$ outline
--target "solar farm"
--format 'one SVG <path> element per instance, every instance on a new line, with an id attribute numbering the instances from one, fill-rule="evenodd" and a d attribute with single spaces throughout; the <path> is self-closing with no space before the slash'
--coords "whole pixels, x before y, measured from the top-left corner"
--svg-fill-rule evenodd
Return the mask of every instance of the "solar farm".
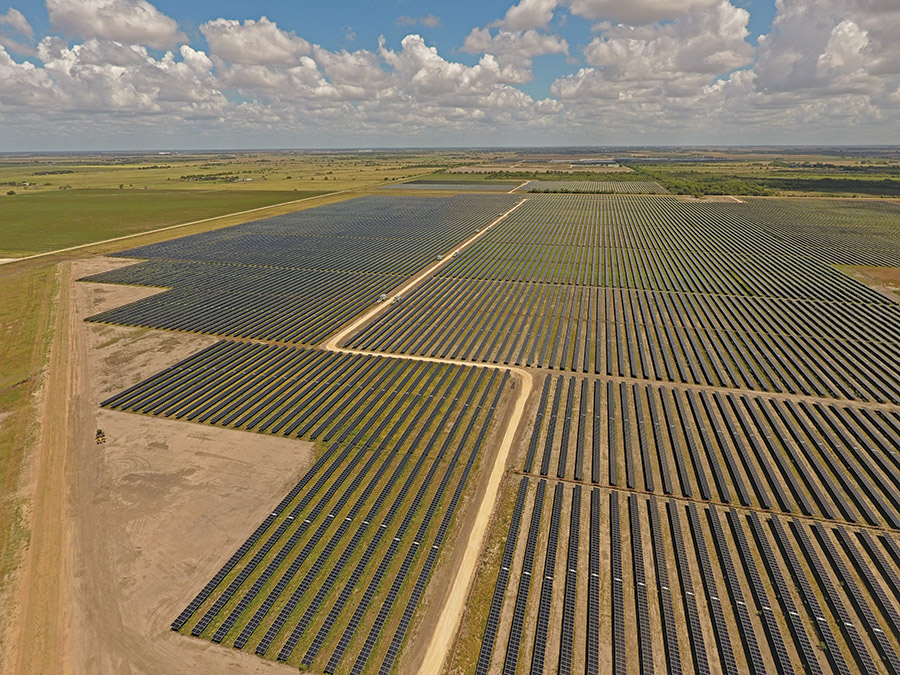
<path id="1" fill-rule="evenodd" d="M 316 673 L 697 673 L 900 673 L 900 303 L 857 280 L 838 266 L 900 266 L 897 204 L 828 206 L 783 199 L 720 202 L 680 200 L 652 182 L 416 182 L 372 195 L 116 253 L 134 263 L 83 278 L 83 282 L 155 287 L 158 293 L 88 318 L 91 323 L 206 334 L 209 346 L 105 399 L 106 410 L 243 431 L 249 440 L 275 436 L 315 443 L 315 461 L 254 530 L 240 532 L 170 624 L 179 635 Z M 467 548 L 477 557 L 470 577 L 461 561 Z M 474 527 L 480 507 L 491 514 L 484 527 Z"/>

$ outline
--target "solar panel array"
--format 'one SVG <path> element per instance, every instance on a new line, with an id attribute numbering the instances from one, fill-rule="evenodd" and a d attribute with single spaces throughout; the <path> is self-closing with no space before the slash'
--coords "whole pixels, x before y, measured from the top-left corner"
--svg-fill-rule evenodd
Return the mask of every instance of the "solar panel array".
<path id="1" fill-rule="evenodd" d="M 480 573 L 466 617 L 480 639 L 470 662 L 475 673 L 761 673 L 900 672 L 900 307 L 831 267 L 834 262 L 886 263 L 893 259 L 889 220 L 848 225 L 845 211 L 824 209 L 821 232 L 770 205 L 685 203 L 667 196 L 463 195 L 451 197 L 370 197 L 125 252 L 146 261 L 90 278 L 173 289 L 98 316 L 97 320 L 253 338 L 223 340 L 104 401 L 107 408 L 318 441 L 318 460 L 177 617 L 171 628 L 316 672 L 396 673 L 441 553 L 457 535 L 460 503 L 479 468 L 511 383 L 508 371 L 404 359 L 409 354 L 535 368 L 536 389 L 505 498 L 512 514 L 498 567 Z M 347 344 L 384 355 L 333 353 L 284 343 L 315 345 L 388 290 L 524 198 L 526 202 Z M 844 255 L 835 232 L 846 226 L 851 235 Z"/>
<path id="2" fill-rule="evenodd" d="M 510 671 L 510 650 L 516 651 L 518 671 L 551 672 L 568 658 L 569 649 L 585 657 L 577 672 L 615 672 L 769 673 L 895 672 L 899 634 L 897 628 L 900 589 L 890 581 L 900 572 L 900 563 L 889 552 L 898 549 L 897 535 L 795 518 L 780 516 L 739 509 L 717 507 L 596 487 L 584 494 L 550 478 L 563 498 L 562 512 L 573 513 L 574 499 L 592 515 L 585 525 L 589 538 L 559 537 L 555 560 L 543 560 L 544 569 L 567 569 L 572 560 L 585 561 L 590 577 L 580 583 L 587 592 L 578 596 L 571 643 L 551 633 L 544 642 L 546 651 L 525 648 L 524 635 L 543 639 L 543 615 L 566 616 L 569 598 L 565 589 L 553 590 L 548 608 L 545 596 L 522 591 L 532 577 L 513 569 L 502 605 L 523 619 L 494 634 L 494 648 L 482 647 L 479 672 Z M 527 501 L 518 523 L 522 530 L 540 531 L 531 548 L 553 553 L 552 513 L 549 529 L 533 527 L 542 512 Z M 524 531 L 515 540 L 521 553 Z"/>
<path id="3" fill-rule="evenodd" d="M 883 236 L 897 223 L 853 224 L 846 257 L 835 237 L 845 224 L 840 213 L 816 235 L 811 224 L 796 231 L 770 207 L 682 203 L 668 197 L 532 197 L 416 293 L 348 343 L 394 353 L 422 354 L 536 368 L 535 411 L 523 440 L 518 475 L 564 492 L 563 514 L 589 509 L 590 521 L 555 543 L 556 523 L 537 527 L 530 491 L 518 523 L 532 517 L 533 551 L 556 551 L 556 561 L 531 560 L 546 570 L 588 570 L 574 591 L 553 589 L 550 599 L 525 592 L 532 576 L 507 570 L 505 598 L 493 598 L 494 614 L 514 616 L 514 631 L 501 619 L 478 661 L 500 671 L 514 648 L 519 671 L 598 672 L 743 673 L 900 672 L 900 376 L 900 308 L 830 265 L 834 262 L 888 261 L 892 245 L 866 242 L 865 233 Z M 558 636 L 543 627 L 547 614 L 560 619 Z M 583 654 L 583 664 L 573 668 L 570 654 Z M 520 560 L 523 536 L 514 537 Z"/>
<path id="4" fill-rule="evenodd" d="M 623 377 L 834 398 L 900 403 L 900 306 L 835 269 L 807 249 L 775 239 L 764 227 L 716 204 L 687 204 L 668 197 L 568 197 L 533 196 L 386 315 L 351 339 L 347 345 L 388 352 L 434 356 Z"/>
<path id="5" fill-rule="evenodd" d="M 386 185 L 382 189 L 411 190 L 444 190 L 456 192 L 510 192 L 522 182 L 470 181 L 461 181 L 457 182 L 443 181 L 414 180 L 409 182 Z"/>
<path id="6" fill-rule="evenodd" d="M 147 262 L 87 277 L 86 281 L 166 287 L 171 290 L 89 317 L 91 321 L 315 345 L 342 324 L 400 284 L 412 274 L 499 216 L 520 198 L 514 196 L 473 194 L 436 198 L 379 196 L 365 197 L 127 250 L 114 255 L 129 258 L 145 258 Z"/>
<path id="7" fill-rule="evenodd" d="M 823 260 L 831 263 L 899 267 L 900 263 L 900 205 L 894 200 L 770 199 L 747 199 L 747 204 L 734 208 L 758 222 L 762 228 L 773 236 L 796 245 L 800 244 Z"/>
<path id="8" fill-rule="evenodd" d="M 660 386 L 548 374 L 544 381 L 522 468 L 528 473 L 680 496 L 875 525 L 900 526 L 900 410 L 889 406 L 867 406 L 823 400 L 796 400 L 729 391 Z"/>
<path id="9" fill-rule="evenodd" d="M 171 628 L 293 663 L 333 670 L 356 659 L 351 671 L 361 672 L 369 660 L 383 671 L 390 671 L 440 552 L 448 537 L 463 493 L 479 463 L 509 376 L 500 371 L 373 357 L 362 383 L 347 396 L 346 373 L 326 369 L 315 381 L 311 395 L 330 390 L 337 395 L 328 400 L 350 419 L 325 428 L 330 436 L 322 456 L 281 503 L 172 624 Z M 267 346 L 220 342 L 195 359 L 209 358 L 234 346 L 266 350 Z M 348 355 L 282 349 L 326 355 L 326 360 L 340 361 Z M 352 639 L 358 629 L 368 636 L 362 645 Z M 411 594 L 399 592 L 410 580 L 416 580 Z M 190 363 L 173 367 L 170 372 L 190 371 Z M 399 568 L 392 560 L 403 553 Z M 393 636 L 387 645 L 378 638 Z"/>

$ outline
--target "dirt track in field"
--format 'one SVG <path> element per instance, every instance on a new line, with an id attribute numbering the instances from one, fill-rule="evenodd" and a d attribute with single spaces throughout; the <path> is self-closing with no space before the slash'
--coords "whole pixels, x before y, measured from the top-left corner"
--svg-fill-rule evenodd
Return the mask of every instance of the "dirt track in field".
<path id="1" fill-rule="evenodd" d="M 87 316 L 152 295 L 160 290 L 73 282 L 77 278 L 123 265 L 120 259 L 94 258 L 62 264 L 59 310 L 46 391 L 41 439 L 34 464 L 32 538 L 19 595 L 22 612 L 9 659 L 15 673 L 225 673 L 294 672 L 286 666 L 170 631 L 170 622 L 313 461 L 309 443 L 101 409 L 99 402 L 215 341 L 210 336 L 84 323 Z M 458 542 L 465 550 L 451 580 L 424 651 L 411 656 L 423 673 L 440 672 L 462 617 L 508 458 L 532 388 L 532 375 L 524 369 L 490 366 L 510 370 L 516 378 L 516 396 L 495 452 L 488 459 L 486 489 L 479 492 L 468 530 Z M 387 308 L 380 304 L 333 336 L 323 348 L 349 352 L 338 343 Z M 402 296 L 452 260 L 452 252 L 393 292 Z M 521 204 L 523 200 L 455 249 L 462 251 Z M 471 362 L 410 356 L 406 358 L 472 366 Z M 107 443 L 97 446 L 93 436 L 98 427 L 106 431 Z"/>
<path id="2" fill-rule="evenodd" d="M 464 613 L 469 593 L 481 555 L 492 512 L 498 497 L 503 476 L 516 433 L 524 414 L 526 402 L 533 388 L 533 377 L 527 369 L 493 364 L 476 364 L 463 360 L 407 355 L 398 358 L 469 366 L 476 365 L 489 368 L 508 370 L 519 380 L 518 391 L 502 437 L 490 463 L 487 487 L 476 506 L 476 514 L 466 539 L 461 540 L 456 544 L 463 547 L 465 552 L 451 581 L 451 590 L 445 598 L 431 633 L 431 638 L 422 656 L 418 672 L 427 675 L 442 672 Z M 439 268 L 453 260 L 453 255 L 463 250 L 524 203 L 523 199 L 465 242 L 411 279 L 391 294 L 401 297 L 432 276 Z M 342 348 L 341 342 L 361 327 L 372 321 L 385 310 L 385 305 L 377 305 L 328 339 L 324 346 L 327 350 L 358 354 L 379 354 L 375 352 Z"/>
<path id="3" fill-rule="evenodd" d="M 120 265 L 121 261 L 94 259 L 63 266 L 60 285 L 60 303 L 45 396 L 43 426 L 34 464 L 32 536 L 20 585 L 17 630 L 7 655 L 13 673 L 61 673 L 120 674 L 294 672 L 285 666 L 174 633 L 168 628 L 171 621 L 312 462 L 309 443 L 100 409 L 98 402 L 216 340 L 211 337 L 83 323 L 83 317 L 157 292 L 149 289 L 72 283 L 78 277 Z M 97 427 L 106 431 L 108 442 L 98 446 L 93 438 Z"/>

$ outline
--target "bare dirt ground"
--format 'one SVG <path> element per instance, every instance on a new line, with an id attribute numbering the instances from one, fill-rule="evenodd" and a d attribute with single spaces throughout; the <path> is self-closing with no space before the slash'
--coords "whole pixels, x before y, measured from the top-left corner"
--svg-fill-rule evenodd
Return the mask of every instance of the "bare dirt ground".
<path id="1" fill-rule="evenodd" d="M 900 302 L 900 268 L 894 267 L 860 266 L 838 265 L 839 270 L 888 297 L 896 302 Z"/>
<path id="2" fill-rule="evenodd" d="M 119 265 L 123 262 L 92 258 L 63 270 L 59 313 L 46 392 L 44 425 L 33 468 L 35 502 L 32 517 L 32 537 L 20 586 L 18 634 L 12 642 L 8 662 L 15 673 L 242 673 L 289 672 L 284 666 L 171 632 L 168 624 L 290 488 L 312 461 L 312 445 L 302 442 L 100 409 L 99 401 L 215 341 L 209 337 L 83 323 L 83 317 L 143 297 L 156 291 L 73 282 L 74 278 Z M 94 443 L 95 429 L 102 428 L 109 438 L 104 446 Z"/>

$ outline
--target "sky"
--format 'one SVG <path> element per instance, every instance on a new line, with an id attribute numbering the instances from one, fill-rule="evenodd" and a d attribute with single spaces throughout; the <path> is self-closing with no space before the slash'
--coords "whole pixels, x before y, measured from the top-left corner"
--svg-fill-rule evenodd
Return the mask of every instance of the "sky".
<path id="1" fill-rule="evenodd" d="M 0 1 L 0 151 L 529 146 L 900 144 L 900 0 L 545 0 L 444 2 L 403 0 L 240 2 L 233 0 L 17 0 L 6 6 Z"/>

